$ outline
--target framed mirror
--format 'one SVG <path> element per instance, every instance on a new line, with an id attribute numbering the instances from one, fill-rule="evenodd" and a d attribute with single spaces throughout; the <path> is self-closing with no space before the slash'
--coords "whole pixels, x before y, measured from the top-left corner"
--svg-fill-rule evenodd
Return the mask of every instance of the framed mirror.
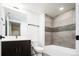
<path id="1" fill-rule="evenodd" d="M 27 33 L 28 24 L 27 21 L 27 14 L 26 13 L 18 12 L 17 11 L 6 8 L 5 11 L 6 9 L 5 14 L 5 25 L 6 23 L 5 30 L 5 36 L 25 36 Z"/>
<path id="2" fill-rule="evenodd" d="M 11 22 L 10 20 L 9 25 L 9 36 L 20 36 L 20 23 Z"/>

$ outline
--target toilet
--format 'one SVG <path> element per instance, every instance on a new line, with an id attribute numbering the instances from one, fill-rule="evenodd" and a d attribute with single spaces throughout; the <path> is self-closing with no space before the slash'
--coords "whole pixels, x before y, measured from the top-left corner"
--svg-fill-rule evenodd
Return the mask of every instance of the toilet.
<path id="1" fill-rule="evenodd" d="M 34 50 L 36 57 L 38 55 L 42 56 L 43 51 L 43 47 L 37 45 L 39 44 L 36 42 L 32 42 L 32 46 Z"/>

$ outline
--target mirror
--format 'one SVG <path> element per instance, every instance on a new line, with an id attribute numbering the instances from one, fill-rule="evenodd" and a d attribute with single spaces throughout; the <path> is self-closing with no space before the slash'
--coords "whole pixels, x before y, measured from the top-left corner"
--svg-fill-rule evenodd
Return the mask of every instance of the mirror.
<path id="1" fill-rule="evenodd" d="M 9 36 L 20 36 L 20 23 L 11 22 L 10 20 L 9 25 L 9 29 L 10 33 L 9 31 Z"/>
<path id="2" fill-rule="evenodd" d="M 6 12 L 5 10 L 5 22 L 6 26 L 5 27 L 5 36 L 25 36 L 27 33 L 27 26 L 28 28 L 27 19 L 27 14 L 26 13 L 18 12 L 14 10 L 6 8 L 5 7 Z"/>

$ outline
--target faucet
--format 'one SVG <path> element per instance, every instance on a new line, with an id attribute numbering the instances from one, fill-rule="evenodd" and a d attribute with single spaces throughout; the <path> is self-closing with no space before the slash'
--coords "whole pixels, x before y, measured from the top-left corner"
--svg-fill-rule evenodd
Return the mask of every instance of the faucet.
<path id="1" fill-rule="evenodd" d="M 16 36 L 16 40 L 18 38 L 17 34 Z"/>

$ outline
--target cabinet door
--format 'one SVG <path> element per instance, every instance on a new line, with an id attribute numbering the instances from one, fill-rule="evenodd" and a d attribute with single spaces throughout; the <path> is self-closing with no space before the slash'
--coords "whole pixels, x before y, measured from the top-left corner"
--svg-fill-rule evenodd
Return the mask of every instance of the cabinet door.
<path id="1" fill-rule="evenodd" d="M 2 42 L 2 56 L 31 56 L 31 41 L 29 40 L 27 41 L 14 41 Z"/>
<path id="2" fill-rule="evenodd" d="M 31 56 L 31 44 L 30 46 L 31 42 L 29 41 L 20 41 L 17 43 L 17 47 L 18 51 L 17 52 L 19 56 Z"/>
<path id="3" fill-rule="evenodd" d="M 15 45 L 16 47 L 15 43 L 11 42 L 2 42 L 2 56 L 15 56 L 16 54 L 16 48 Z"/>
<path id="4" fill-rule="evenodd" d="M 25 46 L 22 51 L 24 52 L 23 55 L 31 56 L 31 46 L 29 45 L 27 46 Z"/>

